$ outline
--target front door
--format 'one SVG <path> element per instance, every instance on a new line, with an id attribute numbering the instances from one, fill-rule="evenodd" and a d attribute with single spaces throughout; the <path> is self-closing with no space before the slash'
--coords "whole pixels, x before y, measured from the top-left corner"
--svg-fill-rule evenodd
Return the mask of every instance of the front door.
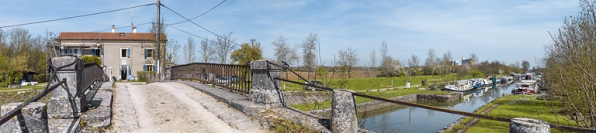
<path id="1" fill-rule="evenodd" d="M 120 68 L 120 79 L 123 80 L 127 80 L 128 70 L 128 65 L 121 65 Z"/>

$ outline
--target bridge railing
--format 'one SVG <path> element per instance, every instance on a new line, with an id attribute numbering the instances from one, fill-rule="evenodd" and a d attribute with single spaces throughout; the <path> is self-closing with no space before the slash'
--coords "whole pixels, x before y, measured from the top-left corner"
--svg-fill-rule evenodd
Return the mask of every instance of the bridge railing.
<path id="1" fill-rule="evenodd" d="M 332 132 L 351 132 L 358 129 L 349 129 L 352 128 L 357 128 L 357 125 L 355 96 L 391 103 L 421 108 L 453 114 L 498 121 L 514 123 L 530 123 L 537 128 L 538 126 L 547 125 L 551 128 L 561 129 L 570 131 L 585 132 L 596 132 L 596 129 L 583 128 L 543 122 L 525 118 L 512 118 L 514 119 L 472 113 L 427 105 L 408 102 L 390 99 L 358 93 L 350 90 L 341 89 L 335 89 L 328 87 L 320 86 L 313 84 L 299 82 L 278 77 L 272 77 L 273 79 L 303 86 L 314 87 L 322 90 L 333 91 L 332 102 L 331 109 L 332 109 L 330 126 Z M 303 80 L 308 81 L 286 66 L 267 61 L 267 64 L 273 66 L 289 70 Z M 518 131 L 530 128 L 531 127 L 524 127 L 520 128 L 515 126 L 510 126 L 510 130 Z M 280 88 L 278 83 L 276 88 Z"/>
<path id="2" fill-rule="evenodd" d="M 97 81 L 101 81 L 104 75 L 101 67 L 95 63 L 91 63 L 83 64 L 83 60 L 79 59 L 68 64 L 61 66 L 56 66 L 52 65 L 52 59 L 48 59 L 47 63 L 49 70 L 51 76 L 43 91 L 26 102 L 19 104 L 11 110 L 7 112 L 2 114 L 0 118 L 0 132 L 11 132 L 16 130 L 4 128 L 16 128 L 10 126 L 4 125 L 16 116 L 17 120 L 16 123 L 21 127 L 15 127 L 21 130 L 21 132 L 32 132 L 43 131 L 47 132 L 48 125 L 47 124 L 48 113 L 46 111 L 46 104 L 40 104 L 34 105 L 40 110 L 36 111 L 30 111 L 26 113 L 35 113 L 37 118 L 33 119 L 39 119 L 42 123 L 26 123 L 29 122 L 25 119 L 31 119 L 33 118 L 23 118 L 21 110 L 33 103 L 38 101 L 42 98 L 51 93 L 57 88 L 69 88 L 66 86 L 69 86 L 66 78 L 59 79 L 57 72 L 61 71 L 62 72 L 75 72 L 77 76 L 76 75 L 77 82 L 75 82 L 77 87 L 77 94 L 73 96 L 77 97 L 84 96 L 84 92 L 92 85 Z M 32 126 L 27 124 L 43 124 L 41 125 L 36 125 Z M 35 129 L 31 129 L 30 127 L 35 127 Z M 74 71 L 72 68 L 74 65 Z"/>
<path id="3" fill-rule="evenodd" d="M 78 87 L 78 91 L 76 92 L 80 92 L 83 93 L 84 92 L 92 85 L 97 81 L 99 81 L 103 80 L 104 74 L 104 73 L 101 67 L 96 63 L 85 63 L 83 67 L 76 72 L 80 72 L 82 74 L 78 74 L 80 80 L 77 86 Z"/>
<path id="4" fill-rule="evenodd" d="M 252 73 L 249 65 L 220 64 L 212 63 L 191 63 L 182 65 L 172 66 L 171 71 L 171 80 L 189 80 L 202 82 L 219 86 L 229 89 L 233 92 L 238 92 L 242 94 L 248 94 L 252 86 L 251 84 L 252 80 Z"/>

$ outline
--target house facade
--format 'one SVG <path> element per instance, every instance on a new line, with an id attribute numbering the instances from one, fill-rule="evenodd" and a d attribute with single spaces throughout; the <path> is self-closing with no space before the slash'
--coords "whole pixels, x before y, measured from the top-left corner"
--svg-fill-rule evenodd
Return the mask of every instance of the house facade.
<path id="1" fill-rule="evenodd" d="M 114 27 L 112 27 L 112 32 L 62 32 L 54 43 L 54 48 L 62 55 L 67 55 L 74 56 L 79 58 L 86 55 L 98 56 L 102 61 L 102 66 L 107 75 L 111 77 L 116 77 L 116 79 L 129 79 L 130 77 L 137 78 L 137 71 L 157 71 L 157 63 L 156 56 L 157 52 L 156 35 L 153 33 L 136 33 L 136 27 L 133 27 L 132 32 L 115 32 Z M 161 34 L 160 41 L 163 46 L 167 40 L 165 34 Z"/>

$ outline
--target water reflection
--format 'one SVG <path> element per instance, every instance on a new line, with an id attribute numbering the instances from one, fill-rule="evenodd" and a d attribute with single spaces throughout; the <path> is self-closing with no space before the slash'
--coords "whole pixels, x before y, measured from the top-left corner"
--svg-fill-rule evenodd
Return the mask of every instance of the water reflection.
<path id="1" fill-rule="evenodd" d="M 358 112 L 359 118 L 359 125 L 365 129 L 377 132 L 435 132 L 440 130 L 444 127 L 462 117 L 462 116 L 419 108 L 400 105 L 396 105 L 391 107 L 379 109 L 367 112 Z M 487 88 L 479 89 L 464 95 L 462 99 L 454 102 L 432 102 L 421 100 L 416 102 L 420 104 L 423 104 L 463 111 L 467 112 L 471 112 L 481 106 L 486 104 L 496 98 L 501 97 L 503 93 L 508 93 L 515 88 L 515 84 L 511 84 L 513 85 L 501 86 L 494 88 L 491 87 Z"/>

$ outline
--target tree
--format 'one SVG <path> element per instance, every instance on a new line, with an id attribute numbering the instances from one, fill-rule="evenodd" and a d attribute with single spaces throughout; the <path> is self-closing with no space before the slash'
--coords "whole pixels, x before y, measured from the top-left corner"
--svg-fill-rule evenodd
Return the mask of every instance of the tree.
<path id="1" fill-rule="evenodd" d="M 177 41 L 178 40 L 170 39 L 169 40 L 166 45 L 167 50 L 164 57 L 164 65 L 175 65 L 178 60 L 178 55 L 177 53 L 180 48 L 180 46 Z"/>
<path id="2" fill-rule="evenodd" d="M 318 40 L 317 33 L 310 33 L 305 39 L 301 45 L 301 46 L 303 50 L 303 63 L 308 72 L 312 72 L 315 69 L 316 65 L 316 57 L 315 52 L 317 48 L 316 45 L 318 42 Z M 310 78 L 310 74 L 309 73 L 307 77 Z"/>
<path id="3" fill-rule="evenodd" d="M 215 50 L 216 59 L 220 61 L 218 62 L 222 64 L 226 63 L 228 56 L 236 47 L 235 41 L 237 40 L 236 38 L 232 38 L 233 31 L 228 33 L 226 33 L 217 36 L 215 41 L 213 45 L 213 49 Z"/>
<path id="4" fill-rule="evenodd" d="M 525 60 L 523 60 L 522 63 L 522 68 L 523 72 L 527 72 L 530 66 L 529 62 Z"/>
<path id="5" fill-rule="evenodd" d="M 429 47 L 428 56 L 426 60 L 425 65 L 423 70 L 426 75 L 431 75 L 436 74 L 437 57 L 435 53 L 434 49 L 430 48 Z"/>
<path id="6" fill-rule="evenodd" d="M 242 44 L 240 49 L 235 50 L 231 55 L 231 56 L 233 63 L 236 63 L 240 65 L 246 65 L 252 61 L 256 60 L 263 59 L 262 55 L 262 51 L 258 44 L 251 43 L 253 44 L 245 43 L 243 44 Z"/>
<path id="7" fill-rule="evenodd" d="M 279 61 L 285 61 L 289 63 L 291 63 L 299 59 L 300 57 L 297 55 L 295 47 L 292 47 L 288 44 L 286 42 L 287 39 L 283 36 L 281 36 L 275 41 L 271 43 L 275 46 L 276 46 L 275 51 L 275 55 Z"/>
<path id="8" fill-rule="evenodd" d="M 452 65 L 451 62 L 453 60 L 452 57 L 450 50 L 448 50 L 447 53 L 446 52 L 443 56 L 443 61 L 446 63 L 444 64 Z"/>
<path id="9" fill-rule="evenodd" d="M 591 0 L 580 0 L 580 5 L 581 9 L 578 15 L 574 16 L 565 17 L 563 24 L 555 34 L 551 34 L 552 42 L 545 47 L 546 56 L 541 61 L 544 67 L 543 76 L 545 87 L 549 90 L 549 94 L 563 102 L 563 106 L 553 106 L 551 110 L 553 113 L 561 111 L 564 112 L 567 118 L 571 118 L 579 127 L 594 129 L 596 128 L 596 94 L 594 89 L 596 67 L 595 63 L 596 52 L 592 51 L 596 48 L 596 40 L 594 40 L 594 34 L 596 31 L 596 20 L 595 1 Z M 522 65 L 525 72 L 530 65 L 524 61 Z"/>
<path id="10" fill-rule="evenodd" d="M 382 41 L 382 44 L 380 49 L 381 59 L 381 63 L 379 67 L 380 71 L 380 72 L 379 76 L 384 77 L 388 77 L 395 76 L 394 70 L 393 67 L 394 66 L 393 59 L 388 53 L 388 47 L 385 41 Z"/>
<path id="11" fill-rule="evenodd" d="M 184 58 L 186 63 L 190 63 L 195 62 L 196 57 L 195 53 L 196 45 L 194 41 L 191 37 L 188 37 L 186 45 L 185 45 L 183 50 Z"/>
<path id="12" fill-rule="evenodd" d="M 207 38 L 205 38 L 200 42 L 201 44 L 199 48 L 199 53 L 201 54 L 202 60 L 204 63 L 208 63 L 213 57 L 214 52 L 215 52 L 212 48 L 212 43 L 208 42 L 211 41 Z"/>
<path id="13" fill-rule="evenodd" d="M 477 70 L 472 70 L 470 73 L 470 74 L 473 78 L 477 78 L 484 77 L 484 75 L 481 71 Z"/>
<path id="14" fill-rule="evenodd" d="M 353 68 L 356 64 L 358 60 L 356 50 L 351 48 L 352 47 L 348 47 L 345 51 L 340 50 L 339 53 L 339 61 L 336 63 L 341 67 L 340 71 L 343 72 L 347 72 L 348 79 L 349 78 L 351 78 L 351 73 Z"/>

